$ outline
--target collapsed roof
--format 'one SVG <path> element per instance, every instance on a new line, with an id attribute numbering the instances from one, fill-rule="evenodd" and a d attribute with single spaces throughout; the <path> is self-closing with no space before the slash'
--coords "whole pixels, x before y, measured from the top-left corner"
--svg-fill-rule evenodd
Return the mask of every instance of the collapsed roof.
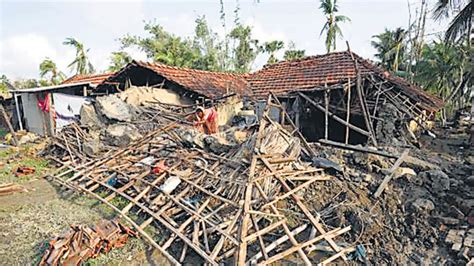
<path id="1" fill-rule="evenodd" d="M 288 61 L 284 61 L 271 65 L 267 65 L 262 69 L 249 75 L 247 79 L 254 94 L 257 98 L 261 98 L 272 92 L 278 95 L 285 95 L 291 92 L 298 91 L 308 91 L 323 87 L 326 85 L 343 84 L 347 83 L 348 79 L 355 81 L 357 73 L 354 60 L 358 63 L 361 76 L 374 75 L 389 83 L 398 87 L 409 97 L 413 100 L 420 103 L 423 108 L 431 112 L 440 109 L 443 102 L 436 97 L 429 94 L 419 87 L 382 69 L 371 62 L 349 51 L 344 51 L 321 55 L 311 56 L 296 60 Z"/>
<path id="2" fill-rule="evenodd" d="M 129 76 L 130 71 L 133 71 L 139 69 L 144 69 L 150 71 L 168 81 L 188 91 L 199 94 L 200 95 L 212 99 L 224 96 L 234 92 L 240 95 L 246 95 L 250 93 L 247 82 L 245 79 L 244 75 L 231 73 L 215 72 L 200 70 L 186 68 L 174 67 L 162 64 L 137 61 L 134 60 L 119 71 L 112 75 L 102 82 L 102 84 L 111 84 L 119 82 L 122 82 L 123 76 Z M 143 84 L 135 84 L 132 79 L 132 84 L 137 85 L 145 85 Z M 149 81 L 147 78 L 147 84 Z"/>

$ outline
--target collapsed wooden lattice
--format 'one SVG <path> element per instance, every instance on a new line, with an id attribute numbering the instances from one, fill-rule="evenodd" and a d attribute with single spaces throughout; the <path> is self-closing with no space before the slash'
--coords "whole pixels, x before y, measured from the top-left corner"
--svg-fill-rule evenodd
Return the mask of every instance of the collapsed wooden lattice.
<path id="1" fill-rule="evenodd" d="M 277 111 L 282 115 L 286 115 L 276 97 L 270 96 L 259 124 L 251 128 L 248 140 L 227 152 L 219 155 L 183 144 L 183 136 L 178 134 L 176 122 L 151 133 L 124 149 L 107 155 L 100 159 L 66 170 L 68 166 L 64 166 L 53 178 L 56 182 L 73 189 L 87 193 L 109 206 L 136 228 L 138 232 L 174 264 L 189 263 L 206 263 L 214 265 L 220 263 L 233 262 L 239 265 L 248 264 L 270 264 L 291 256 L 293 260 L 307 265 L 317 263 L 311 256 L 316 244 L 326 242 L 333 252 L 323 260 L 322 264 L 341 258 L 346 260 L 346 254 L 354 249 L 350 247 L 343 248 L 336 244 L 334 238 L 349 231 L 351 227 L 337 228 L 327 231 L 318 217 L 306 205 L 298 194 L 313 183 L 331 179 L 323 171 L 301 161 L 300 154 L 315 155 L 295 128 L 291 133 L 285 130 L 279 122 L 270 119 L 270 113 Z"/>

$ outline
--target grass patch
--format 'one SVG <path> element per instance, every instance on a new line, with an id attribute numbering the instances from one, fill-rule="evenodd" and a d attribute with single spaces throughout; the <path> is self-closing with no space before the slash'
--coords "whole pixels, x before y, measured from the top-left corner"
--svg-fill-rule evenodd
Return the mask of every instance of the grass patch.
<path id="1" fill-rule="evenodd" d="M 36 157 L 34 147 L 28 146 L 20 148 L 12 148 L 0 150 L 0 183 L 22 183 L 28 181 L 32 179 L 41 177 L 48 169 L 48 161 L 42 158 Z M 31 167 L 35 169 L 35 173 L 28 175 L 16 177 L 14 171 L 20 166 Z"/>

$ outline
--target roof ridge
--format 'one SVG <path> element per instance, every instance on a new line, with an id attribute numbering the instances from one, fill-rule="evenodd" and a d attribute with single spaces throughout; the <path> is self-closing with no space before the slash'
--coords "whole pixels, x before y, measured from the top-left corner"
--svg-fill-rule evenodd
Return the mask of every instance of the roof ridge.
<path id="1" fill-rule="evenodd" d="M 170 69 L 187 71 L 192 72 L 205 73 L 223 75 L 227 75 L 236 77 L 240 77 L 244 76 L 249 73 L 234 73 L 230 72 L 214 71 L 197 69 L 184 67 L 180 67 L 168 65 L 163 63 L 155 62 L 151 62 L 136 60 L 134 60 L 137 64 L 142 65 L 142 64 L 151 66 L 162 67 Z"/>

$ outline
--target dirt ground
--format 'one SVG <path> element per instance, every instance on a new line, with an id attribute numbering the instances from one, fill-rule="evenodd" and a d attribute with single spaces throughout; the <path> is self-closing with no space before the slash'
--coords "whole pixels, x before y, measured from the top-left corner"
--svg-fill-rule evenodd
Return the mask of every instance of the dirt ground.
<path id="1" fill-rule="evenodd" d="M 0 196 L 0 239 L 0 261 L 2 265 L 21 265 L 38 264 L 49 240 L 67 231 L 70 224 L 93 224 L 102 219 L 109 219 L 114 218 L 114 213 L 95 201 L 82 196 L 66 194 L 41 177 L 49 170 L 44 160 L 34 156 L 33 147 L 29 148 L 0 150 L 0 183 L 14 182 L 25 187 L 28 192 L 16 193 L 5 196 Z M 132 239 L 121 249 L 116 249 L 107 254 L 88 261 L 85 265 L 162 265 L 167 263 L 160 254 L 152 249 L 142 239 Z M 38 170 L 35 174 L 19 178 L 13 176 L 12 169 L 19 165 L 34 166 Z"/>

